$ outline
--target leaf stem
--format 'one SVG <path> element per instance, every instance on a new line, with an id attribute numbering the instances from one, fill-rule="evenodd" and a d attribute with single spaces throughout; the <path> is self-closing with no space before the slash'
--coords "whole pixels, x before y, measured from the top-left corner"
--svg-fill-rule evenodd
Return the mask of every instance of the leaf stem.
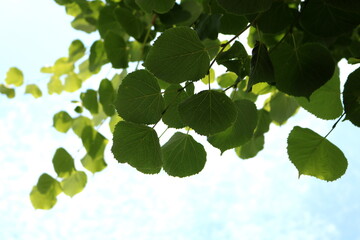
<path id="1" fill-rule="evenodd" d="M 326 135 L 324 138 L 327 138 L 331 132 L 335 129 L 337 125 L 340 121 L 345 115 L 345 112 L 343 112 L 343 113 L 334 124 L 331 129 Z"/>

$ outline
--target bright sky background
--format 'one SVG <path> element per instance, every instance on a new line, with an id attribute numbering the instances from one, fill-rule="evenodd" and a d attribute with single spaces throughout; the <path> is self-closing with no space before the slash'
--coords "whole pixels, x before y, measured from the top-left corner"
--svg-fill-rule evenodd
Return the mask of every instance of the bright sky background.
<path id="1" fill-rule="evenodd" d="M 203 171 L 198 175 L 182 179 L 170 177 L 163 172 L 158 175 L 143 175 L 127 165 L 117 163 L 110 152 L 111 142 L 107 149 L 107 169 L 93 176 L 88 172 L 88 183 L 84 191 L 72 198 L 61 194 L 55 207 L 51 211 L 33 210 L 29 198 L 29 191 L 43 172 L 56 176 L 51 163 L 52 156 L 58 147 L 66 147 L 76 158 L 77 169 L 83 170 L 79 160 L 83 155 L 77 152 L 82 143 L 73 133 L 64 134 L 58 133 L 51 127 L 53 114 L 64 109 L 72 113 L 73 106 L 69 101 L 78 98 L 78 93 L 47 96 L 45 88 L 41 88 L 45 94 L 44 98 L 34 99 L 28 95 L 23 95 L 24 89 L 19 88 L 15 99 L 9 100 L 4 96 L 0 97 L 0 239 L 113 239 L 140 240 L 185 239 L 189 240 L 210 239 L 244 240 L 285 239 L 360 239 L 360 192 L 357 185 L 360 181 L 360 151 L 358 138 L 360 131 L 347 122 L 341 122 L 328 139 L 341 148 L 349 161 L 347 173 L 338 181 L 327 183 L 311 177 L 302 176 L 299 180 L 297 171 L 287 158 L 286 147 L 286 137 L 294 125 L 310 128 L 325 136 L 335 121 L 321 121 L 302 110 L 283 127 L 272 126 L 270 133 L 266 134 L 265 149 L 256 158 L 244 161 L 238 158 L 232 150 L 220 156 L 219 151 L 207 145 L 208 161 Z M 96 37 L 73 30 L 69 24 L 71 18 L 66 15 L 64 9 L 50 0 L 13 0 L 4 2 L 0 9 L 1 35 L 0 54 L 0 82 L 4 80 L 9 67 L 16 66 L 23 70 L 26 83 L 35 83 L 45 87 L 49 76 L 38 72 L 42 66 L 51 64 L 59 57 L 66 56 L 68 47 L 73 39 L 80 38 L 88 47 Z M 341 71 L 343 81 L 350 70 Z"/>

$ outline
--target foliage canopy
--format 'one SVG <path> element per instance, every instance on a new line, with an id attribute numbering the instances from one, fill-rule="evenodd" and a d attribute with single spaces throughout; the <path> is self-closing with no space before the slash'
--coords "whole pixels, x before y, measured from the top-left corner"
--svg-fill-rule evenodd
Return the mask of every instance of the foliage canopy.
<path id="1" fill-rule="evenodd" d="M 103 66 L 108 65 L 119 71 L 110 79 L 104 78 L 97 89 L 89 89 L 79 94 L 79 104 L 72 114 L 61 110 L 53 116 L 53 126 L 58 132 L 67 133 L 71 128 L 82 142 L 87 154 L 80 160 L 84 168 L 93 173 L 103 170 L 106 166 L 104 151 L 109 140 L 95 128 L 108 119 L 113 134 L 111 151 L 119 163 L 129 164 L 142 173 L 155 174 L 163 170 L 171 176 L 186 177 L 199 173 L 206 164 L 206 149 L 192 137 L 198 135 L 205 136 L 208 142 L 222 152 L 233 149 L 241 159 L 254 158 L 263 148 L 266 134 L 271 123 L 282 125 L 302 107 L 319 118 L 326 120 L 337 119 L 334 126 L 342 119 L 351 121 L 355 126 L 360 127 L 360 68 L 349 75 L 341 94 L 338 63 L 344 57 L 350 64 L 358 64 L 360 60 L 360 2 L 356 0 L 252 0 L 105 0 L 55 0 L 73 19 L 72 28 L 89 33 L 97 32 L 100 38 L 87 48 L 78 38 L 70 44 L 67 56 L 59 58 L 52 66 L 42 68 L 41 72 L 51 75 L 47 90 L 49 94 L 79 91 L 84 81 L 99 73 Z M 346 173 L 347 159 L 339 148 L 312 130 L 295 126 L 289 135 L 287 151 L 290 160 L 301 174 L 308 175 L 327 181 L 334 181 Z M 71 197 L 82 191 L 87 181 L 86 173 L 75 169 L 74 158 L 61 146 L 52 159 L 57 178 L 44 173 L 30 192 L 30 198 L 34 208 L 49 209 L 55 205 L 57 195 L 63 192 Z M 10 98 L 15 97 L 15 87 L 23 85 L 24 77 L 20 69 L 13 67 L 8 71 L 4 84 L 0 84 L 0 92 Z M 173 136 L 164 144 L 159 143 L 161 122 L 167 129 L 174 129 Z M 249 32 L 248 43 L 252 50 L 250 55 L 236 38 L 245 33 Z M 25 91 L 37 98 L 42 96 L 41 89 L 34 84 L 28 84 Z M 215 65 L 224 67 L 227 71 L 218 74 Z M 260 95 L 268 96 L 264 102 L 257 100 Z M 227 34 L 229 40 L 222 41 Z"/>

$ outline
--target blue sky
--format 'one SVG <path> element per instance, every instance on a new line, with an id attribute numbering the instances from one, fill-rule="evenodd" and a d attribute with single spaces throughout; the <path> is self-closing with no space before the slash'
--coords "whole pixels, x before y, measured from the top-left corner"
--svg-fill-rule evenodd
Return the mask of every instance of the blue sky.
<path id="1" fill-rule="evenodd" d="M 88 172 L 88 183 L 84 191 L 71 199 L 63 194 L 59 196 L 57 205 L 51 211 L 33 210 L 28 195 L 41 173 L 46 172 L 55 176 L 51 161 L 53 154 L 58 147 L 66 147 L 77 159 L 76 166 L 82 170 L 79 160 L 83 155 L 77 152 L 82 143 L 72 134 L 60 134 L 51 127 L 53 114 L 63 109 L 71 111 L 73 107 L 70 101 L 78 96 L 69 94 L 48 96 L 44 87 L 45 97 L 37 99 L 22 94 L 23 89 L 18 90 L 16 99 L 9 100 L 0 95 L 0 165 L 0 239 L 104 239 L 222 239 L 360 239 L 360 196 L 357 183 L 360 179 L 360 169 L 358 139 L 360 131 L 347 122 L 340 123 L 328 139 L 341 148 L 349 161 L 347 173 L 337 181 L 329 183 L 305 176 L 297 179 L 297 171 L 287 158 L 286 149 L 286 137 L 294 125 L 311 128 L 324 136 L 330 129 L 334 121 L 321 121 L 302 110 L 283 127 L 272 126 L 266 137 L 265 149 L 254 159 L 242 161 L 231 150 L 220 156 L 219 151 L 207 145 L 208 160 L 204 170 L 200 174 L 184 179 L 170 177 L 163 173 L 152 176 L 142 174 L 127 165 L 116 163 L 107 147 L 107 161 L 109 165 L 103 172 L 93 175 Z M 69 24 L 71 18 L 66 15 L 63 8 L 48 0 L 27 1 L 23 0 L 6 1 L 0 11 L 2 37 L 0 48 L 0 75 L 4 79 L 9 67 L 16 66 L 24 71 L 26 83 L 35 83 L 45 87 L 49 77 L 38 72 L 42 66 L 51 64 L 58 58 L 66 55 L 68 46 L 73 39 L 80 38 L 88 47 L 96 37 L 72 30 Z M 343 70 L 342 75 L 346 77 L 347 73 Z M 64 98 L 69 102 L 64 104 Z"/>

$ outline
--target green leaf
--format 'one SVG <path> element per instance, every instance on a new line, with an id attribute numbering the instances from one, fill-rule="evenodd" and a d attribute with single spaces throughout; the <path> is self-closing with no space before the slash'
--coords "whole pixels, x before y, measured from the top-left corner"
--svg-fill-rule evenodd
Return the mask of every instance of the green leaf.
<path id="1" fill-rule="evenodd" d="M 273 50 L 270 56 L 272 60 L 275 72 L 276 87 L 281 91 L 294 96 L 303 96 L 309 98 L 312 93 L 326 83 L 333 75 L 335 67 L 334 61 L 329 51 L 321 45 L 317 43 L 309 43 L 293 48 L 286 43 L 283 43 Z"/>
<path id="2" fill-rule="evenodd" d="M 116 8 L 114 12 L 115 13 L 115 17 L 120 24 L 126 32 L 128 34 L 136 39 L 140 38 L 145 29 L 145 25 L 139 18 L 132 14 L 130 10 L 126 8 L 120 7 L 121 8 Z"/>
<path id="3" fill-rule="evenodd" d="M 360 68 L 357 68 L 356 70 L 349 75 L 346 82 L 344 87 L 343 98 L 344 107 L 346 115 L 346 118 L 350 120 L 353 124 L 359 127 L 360 127 Z"/>
<path id="4" fill-rule="evenodd" d="M 111 116 L 115 114 L 114 102 L 115 98 L 115 91 L 111 82 L 107 79 L 103 79 L 100 84 L 98 92 L 99 94 L 99 101 L 102 105 L 104 112 L 109 116 Z"/>
<path id="5" fill-rule="evenodd" d="M 232 72 L 228 72 L 223 74 L 218 77 L 217 78 L 217 82 L 222 88 L 226 88 L 232 86 L 235 82 L 237 78 L 237 76 L 236 74 Z"/>
<path id="6" fill-rule="evenodd" d="M 139 123 L 153 124 L 158 122 L 161 118 L 162 113 L 165 107 L 164 100 L 161 94 L 161 91 L 156 78 L 152 74 L 146 70 L 138 70 L 134 72 L 129 74 L 123 79 L 122 83 L 119 88 L 115 104 L 116 109 L 120 116 L 127 121 Z"/>
<path id="7" fill-rule="evenodd" d="M 81 138 L 82 136 L 83 130 L 88 126 L 92 127 L 94 126 L 92 121 L 88 118 L 84 116 L 80 116 L 74 119 L 73 120 L 72 129 L 77 136 Z"/>
<path id="8" fill-rule="evenodd" d="M 206 49 L 209 55 L 210 59 L 214 59 L 217 55 L 220 49 L 220 45 L 221 45 L 219 40 L 218 39 L 214 40 L 208 39 L 209 38 L 205 39 L 202 42 Z"/>
<path id="9" fill-rule="evenodd" d="M 64 193 L 69 196 L 72 197 L 83 190 L 86 185 L 87 181 L 87 176 L 84 172 L 80 171 L 76 171 L 71 174 L 71 175 L 64 179 L 61 183 L 62 188 Z"/>
<path id="10" fill-rule="evenodd" d="M 248 21 L 244 16 L 240 16 L 232 14 L 223 14 L 222 18 L 220 20 L 220 27 L 219 32 L 223 34 L 227 34 L 234 35 L 240 33 L 246 26 L 248 22 Z"/>
<path id="11" fill-rule="evenodd" d="M 113 68 L 127 68 L 128 64 L 129 54 L 127 49 L 127 45 L 123 38 L 119 35 L 111 31 L 106 34 L 104 41 L 104 47 L 108 58 L 111 63 Z"/>
<path id="12" fill-rule="evenodd" d="M 50 95 L 54 93 L 61 94 L 62 90 L 63 92 L 64 87 L 59 77 L 55 75 L 54 76 L 53 75 L 47 85 L 48 89 L 48 92 Z"/>
<path id="13" fill-rule="evenodd" d="M 74 92 L 81 88 L 82 84 L 82 80 L 74 73 L 72 72 L 70 73 L 69 73 L 65 79 L 64 87 L 64 91 L 70 92 Z"/>
<path id="14" fill-rule="evenodd" d="M 360 16 L 359 12 L 353 12 L 343 11 L 332 6 L 327 3 L 323 0 L 313 0 L 306 4 L 306 7 L 303 7 L 300 17 L 300 23 L 304 30 L 310 32 L 311 34 L 323 37 L 327 37 L 338 36 L 342 34 L 347 32 L 351 32 L 355 27 L 359 25 L 360 20 Z"/>
<path id="15" fill-rule="evenodd" d="M 264 147 L 264 136 L 262 135 L 258 136 L 254 136 L 251 140 L 247 142 L 243 145 L 239 147 L 236 148 L 235 151 L 238 156 L 243 159 L 247 159 L 255 157 Z"/>
<path id="16" fill-rule="evenodd" d="M 220 6 L 230 13 L 232 13 L 238 15 L 243 15 L 261 12 L 268 10 L 271 6 L 272 2 L 272 0 L 254 0 L 250 1 L 246 0 L 217 0 L 217 1 L 220 5 Z"/>
<path id="17" fill-rule="evenodd" d="M 339 70 L 340 69 L 336 68 L 333 77 L 326 83 L 318 89 L 311 95 L 309 100 L 303 97 L 299 98 L 296 98 L 297 102 L 306 110 L 319 118 L 328 120 L 337 118 L 343 113 L 343 109 L 340 97 L 340 87 Z"/>
<path id="18" fill-rule="evenodd" d="M 141 172 L 148 174 L 155 174 L 160 172 L 162 165 L 162 160 L 160 146 L 158 137 L 154 129 L 147 126 L 124 121 L 120 121 L 116 126 L 113 136 L 113 145 L 111 150 L 113 153 L 115 158 L 121 163 L 127 163 Z"/>
<path id="19" fill-rule="evenodd" d="M 93 75 L 93 74 L 89 69 L 89 61 L 90 63 L 89 59 L 87 59 L 78 66 L 79 71 L 78 72 L 77 76 L 83 81 L 87 80 L 87 79 Z"/>
<path id="20" fill-rule="evenodd" d="M 42 96 L 42 93 L 38 86 L 34 84 L 29 84 L 26 86 L 25 93 L 26 94 L 31 94 L 34 98 L 38 98 Z"/>
<path id="21" fill-rule="evenodd" d="M 182 120 L 181 119 L 178 108 L 180 103 L 190 96 L 189 95 L 179 84 L 173 84 L 175 85 L 171 85 L 165 90 L 164 97 L 166 107 L 166 111 L 164 113 L 162 117 L 163 122 L 170 127 L 177 128 L 182 128 L 186 126 Z"/>
<path id="22" fill-rule="evenodd" d="M 220 132 L 226 129 L 235 121 L 236 115 L 236 110 L 234 105 L 230 99 L 223 93 L 212 90 L 205 90 L 187 99 L 179 105 L 179 109 L 180 115 L 184 123 L 195 130 L 198 133 L 202 135 L 212 135 L 216 133 Z"/>
<path id="23" fill-rule="evenodd" d="M 320 179 L 328 181 L 333 181 L 341 177 L 345 172 L 348 165 L 347 160 L 339 148 L 326 139 L 309 129 L 295 126 L 289 135 L 287 150 L 290 160 L 299 171 L 299 176 L 304 175 L 313 176 Z"/>
<path id="24" fill-rule="evenodd" d="M 22 71 L 15 67 L 11 67 L 8 71 L 6 75 L 6 79 L 5 80 L 6 84 L 11 85 L 17 86 L 17 87 L 22 85 L 24 81 L 24 77 Z"/>
<path id="25" fill-rule="evenodd" d="M 270 123 L 271 125 L 272 120 L 270 116 L 270 113 L 264 109 L 260 109 L 259 111 L 258 109 L 258 117 L 257 126 L 254 133 L 254 137 L 257 137 L 264 134 L 269 131 Z"/>
<path id="26" fill-rule="evenodd" d="M 155 42 L 148 54 L 144 64 L 146 68 L 159 78 L 170 83 L 180 83 L 189 80 L 197 81 L 207 74 L 210 62 L 208 53 L 194 30 L 188 27 L 179 27 L 177 28 L 172 28 L 165 31 Z"/>
<path id="27" fill-rule="evenodd" d="M 149 12 L 156 11 L 154 12 L 161 13 L 165 13 L 169 11 L 174 5 L 175 4 L 175 0 L 135 0 L 135 1 L 144 11 Z"/>
<path id="28" fill-rule="evenodd" d="M 215 71 L 211 68 L 209 71 L 209 72 L 206 76 L 201 79 L 201 81 L 205 84 L 213 83 L 215 80 Z"/>
<path id="29" fill-rule="evenodd" d="M 206 161 L 206 152 L 203 146 L 199 143 L 195 141 L 191 135 L 182 133 L 177 131 L 169 140 L 169 141 L 162 146 L 163 168 L 169 175 L 179 177 L 185 177 L 193 175 L 198 173 L 204 168 Z"/>
<path id="30" fill-rule="evenodd" d="M 224 52 L 218 55 L 217 59 L 216 57 L 216 62 L 226 67 L 228 72 L 229 71 L 236 73 L 240 78 L 242 78 L 249 74 L 250 66 L 250 60 L 248 55 L 244 47 L 240 42 L 236 41 L 231 47 L 231 48 Z"/>
<path id="31" fill-rule="evenodd" d="M 280 92 L 277 92 L 271 96 L 269 106 L 270 104 L 270 111 L 269 109 L 271 119 L 272 119 L 276 124 L 281 125 L 285 124 L 288 119 L 296 113 L 299 107 L 299 106 L 295 98 L 293 97 Z"/>
<path id="32" fill-rule="evenodd" d="M 236 85 L 237 85 L 237 88 L 233 90 L 230 96 L 233 101 L 241 99 L 246 99 L 251 101 L 254 102 L 256 101 L 258 96 L 251 92 L 246 91 L 247 81 L 248 83 L 248 78 L 243 79 L 241 80 L 238 76 L 235 83 L 238 82 Z"/>
<path id="33" fill-rule="evenodd" d="M 65 133 L 70 129 L 73 123 L 73 119 L 71 117 L 68 113 L 64 111 L 59 111 L 61 112 L 56 113 L 53 118 L 53 126 L 56 130 L 60 132 Z"/>
<path id="34" fill-rule="evenodd" d="M 60 77 L 61 76 L 68 73 L 73 72 L 74 68 L 74 66 L 73 62 L 69 61 L 69 59 L 65 57 L 61 58 L 59 58 L 54 64 L 51 68 L 52 73 L 55 75 Z"/>
<path id="35" fill-rule="evenodd" d="M 62 191 L 59 182 L 47 174 L 42 174 L 39 179 L 37 185 L 33 187 L 31 192 L 30 195 L 30 199 L 32 204 L 35 209 L 50 209 L 56 204 L 57 200 L 57 195 L 59 195 Z"/>
<path id="36" fill-rule="evenodd" d="M 120 36 L 124 35 L 124 30 L 120 23 L 119 23 L 115 17 L 114 11 L 115 7 L 113 6 L 106 6 L 101 9 L 98 21 L 98 29 L 101 37 L 104 38 L 109 31 L 119 34 Z"/>
<path id="37" fill-rule="evenodd" d="M 73 61 L 74 62 L 78 60 L 84 56 L 86 50 L 84 44 L 79 40 L 74 40 L 71 44 L 69 48 L 69 61 Z"/>
<path id="38" fill-rule="evenodd" d="M 212 40 L 216 40 L 218 37 L 219 30 L 220 26 L 220 20 L 222 16 L 223 15 L 215 13 L 213 14 L 202 14 L 197 21 L 195 27 L 195 29 L 201 41 L 207 38 L 208 38 Z"/>
<path id="39" fill-rule="evenodd" d="M 273 66 L 268 53 L 266 46 L 262 43 L 257 41 L 254 48 L 253 48 L 251 61 L 250 66 L 250 72 L 248 84 L 247 89 L 249 92 L 254 84 L 262 82 L 273 83 L 275 82 Z"/>
<path id="40" fill-rule="evenodd" d="M 56 151 L 54 156 L 52 160 L 55 171 L 58 175 L 59 177 L 64 178 L 65 178 L 71 175 L 76 169 L 75 170 L 74 160 L 70 154 L 63 148 L 58 148 Z"/>
<path id="41" fill-rule="evenodd" d="M 99 111 L 99 109 L 97 97 L 97 91 L 90 89 L 88 89 L 85 93 L 81 93 L 80 98 L 82 100 L 83 104 L 84 107 L 89 110 L 91 114 L 97 114 Z"/>
<path id="42" fill-rule="evenodd" d="M 0 85 L 0 93 L 3 94 L 4 94 L 10 99 L 15 97 L 15 89 L 6 87 L 5 85 L 1 84 Z"/>
<path id="43" fill-rule="evenodd" d="M 89 70 L 94 73 L 98 73 L 103 65 L 108 62 L 108 61 L 105 50 L 103 41 L 99 40 L 93 43 L 90 49 L 89 64 Z"/>
<path id="44" fill-rule="evenodd" d="M 237 112 L 237 116 L 235 121 L 232 126 L 228 128 L 224 131 L 208 137 L 207 139 L 210 144 L 215 147 L 221 150 L 222 153 L 227 150 L 232 148 L 237 147 L 249 141 L 252 137 L 258 121 L 257 111 L 256 107 L 254 103 L 248 100 L 238 100 L 234 102 Z"/>

